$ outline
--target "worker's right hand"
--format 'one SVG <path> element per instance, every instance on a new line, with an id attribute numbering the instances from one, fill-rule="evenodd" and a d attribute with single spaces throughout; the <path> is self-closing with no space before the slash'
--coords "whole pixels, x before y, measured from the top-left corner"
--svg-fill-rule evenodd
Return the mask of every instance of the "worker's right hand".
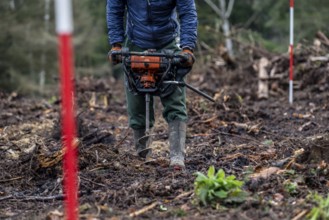
<path id="1" fill-rule="evenodd" d="M 108 58 L 111 64 L 115 65 L 122 62 L 122 56 L 118 54 L 113 54 L 113 52 L 120 52 L 122 48 L 121 44 L 119 43 L 115 43 L 114 45 L 113 43 L 111 50 L 108 55 Z"/>

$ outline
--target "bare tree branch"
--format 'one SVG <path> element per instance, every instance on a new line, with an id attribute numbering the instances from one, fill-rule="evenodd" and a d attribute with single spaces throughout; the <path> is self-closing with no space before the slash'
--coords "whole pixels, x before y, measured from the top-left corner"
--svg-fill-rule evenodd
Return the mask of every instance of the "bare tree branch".
<path id="1" fill-rule="evenodd" d="M 217 14 L 221 17 L 222 16 L 222 12 L 221 11 L 212 1 L 213 0 L 205 0 L 205 1 Z"/>
<path id="2" fill-rule="evenodd" d="M 229 3 L 229 5 L 225 14 L 225 17 L 228 18 L 229 18 L 232 12 L 235 1 L 236 0 L 230 0 Z"/>
<path id="3" fill-rule="evenodd" d="M 221 13 L 221 16 L 223 20 L 226 19 L 227 19 L 225 11 L 226 11 L 226 0 L 219 0 L 220 9 Z"/>

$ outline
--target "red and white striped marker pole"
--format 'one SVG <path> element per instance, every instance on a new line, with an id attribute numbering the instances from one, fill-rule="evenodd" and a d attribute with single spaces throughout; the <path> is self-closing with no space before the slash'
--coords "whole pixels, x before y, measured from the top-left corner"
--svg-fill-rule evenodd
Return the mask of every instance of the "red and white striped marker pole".
<path id="1" fill-rule="evenodd" d="M 74 220 L 78 219 L 77 209 L 78 211 L 77 174 L 77 160 L 75 143 L 74 143 L 76 132 L 74 110 L 74 92 L 73 85 L 74 73 L 73 60 L 72 37 L 73 27 L 72 8 L 72 4 L 71 0 L 55 0 L 56 20 L 56 29 L 59 41 L 59 57 L 60 63 L 61 85 L 61 90 L 62 104 L 61 108 L 62 124 L 62 135 L 64 143 L 64 160 L 63 164 L 64 178 L 65 206 L 66 220 Z"/>
<path id="2" fill-rule="evenodd" d="M 293 84 L 294 66 L 294 0 L 290 0 L 290 45 L 289 49 L 290 53 L 290 62 L 289 81 L 289 103 L 292 104 L 293 102 Z"/>

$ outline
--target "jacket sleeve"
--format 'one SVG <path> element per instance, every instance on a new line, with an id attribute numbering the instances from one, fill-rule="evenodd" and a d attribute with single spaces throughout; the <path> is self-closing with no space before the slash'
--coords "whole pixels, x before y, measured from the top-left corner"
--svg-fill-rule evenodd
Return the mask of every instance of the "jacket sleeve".
<path id="1" fill-rule="evenodd" d="M 179 19 L 180 23 L 180 42 L 181 48 L 186 47 L 190 47 L 193 49 L 195 48 L 197 37 L 197 25 L 198 25 L 196 8 L 194 0 L 177 0 L 177 4 L 176 6 Z"/>
<path id="2" fill-rule="evenodd" d="M 124 17 L 126 5 L 126 1 L 124 0 L 107 0 L 107 4 L 106 9 L 107 20 L 108 34 L 109 42 L 111 45 L 115 43 L 120 43 L 124 41 Z"/>

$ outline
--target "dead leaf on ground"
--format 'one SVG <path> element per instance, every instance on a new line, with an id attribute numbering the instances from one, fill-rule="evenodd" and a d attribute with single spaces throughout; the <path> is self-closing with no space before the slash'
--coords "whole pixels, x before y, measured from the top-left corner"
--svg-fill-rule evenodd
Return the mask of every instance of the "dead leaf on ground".
<path id="1" fill-rule="evenodd" d="M 323 159 L 318 165 L 317 169 L 318 169 L 322 170 L 327 168 L 328 166 L 328 165 Z"/>
<path id="2" fill-rule="evenodd" d="M 60 220 L 64 219 L 64 215 L 63 212 L 57 211 L 59 210 L 56 210 L 49 212 L 46 217 L 46 220 Z"/>
<path id="3" fill-rule="evenodd" d="M 1 212 L 1 220 L 2 218 L 2 217 L 6 219 L 8 218 L 9 220 L 9 218 L 14 216 L 18 214 L 13 212 L 14 211 L 9 210 L 5 210 Z"/>
<path id="4" fill-rule="evenodd" d="M 294 118 L 305 119 L 311 118 L 313 116 L 311 114 L 307 114 L 293 113 L 292 115 Z"/>
<path id="5" fill-rule="evenodd" d="M 273 199 L 277 202 L 281 202 L 284 198 L 284 196 L 283 195 L 279 193 L 275 193 L 273 196 Z"/>
<path id="6" fill-rule="evenodd" d="M 186 204 L 184 204 L 179 208 L 182 210 L 186 212 L 187 212 L 192 208 Z"/>
<path id="7" fill-rule="evenodd" d="M 281 171 L 281 169 L 277 167 L 270 167 L 262 170 L 258 173 L 251 174 L 250 177 L 252 180 L 257 181 L 261 179 L 266 179 L 270 177 L 271 175 L 276 174 L 280 171 Z"/>
<path id="8" fill-rule="evenodd" d="M 258 134 L 261 128 L 261 123 L 260 123 L 253 125 L 249 125 L 245 123 L 232 122 L 232 124 L 238 128 L 244 129 L 249 133 L 253 133 Z"/>

